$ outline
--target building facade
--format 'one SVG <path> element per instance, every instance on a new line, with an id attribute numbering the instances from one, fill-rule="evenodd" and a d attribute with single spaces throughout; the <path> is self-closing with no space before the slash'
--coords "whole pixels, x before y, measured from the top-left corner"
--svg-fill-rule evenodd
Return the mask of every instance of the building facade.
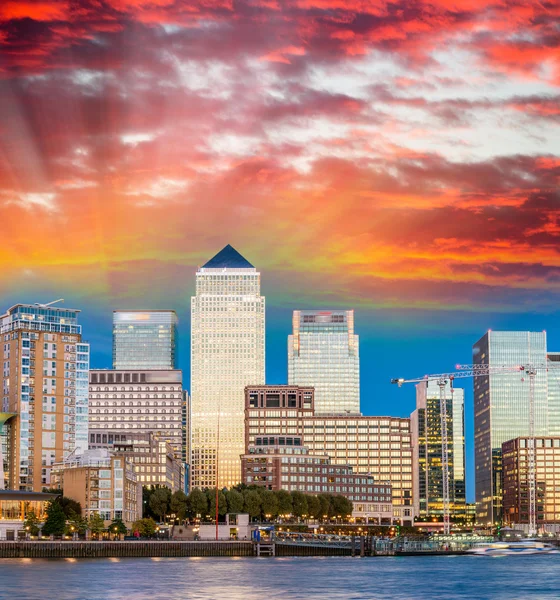
<path id="1" fill-rule="evenodd" d="M 148 488 L 159 486 L 167 487 L 173 492 L 184 489 L 184 467 L 181 459 L 177 458 L 173 446 L 167 441 L 161 438 L 159 433 L 138 433 L 134 432 L 122 433 L 105 430 L 90 430 L 90 449 L 104 448 L 117 454 L 126 456 L 133 464 L 137 474 L 137 478 L 141 485 Z"/>
<path id="2" fill-rule="evenodd" d="M 439 387 L 435 381 L 420 382 L 416 387 L 416 409 L 411 415 L 411 428 L 413 451 L 413 479 L 414 485 L 413 494 L 416 519 L 431 519 L 435 518 L 443 520 L 443 474 L 440 393 Z M 447 383 L 444 389 L 447 418 L 449 492 L 449 504 L 450 516 L 453 520 L 464 521 L 466 508 L 464 422 L 464 390 L 452 387 Z"/>
<path id="3" fill-rule="evenodd" d="M 192 438 L 190 476 L 191 488 L 230 487 L 241 482 L 241 468 L 240 457 L 244 452 L 244 389 L 247 384 L 264 383 L 265 349 L 265 299 L 260 294 L 260 273 L 234 249 L 228 245 L 196 272 L 196 293 L 191 302 L 191 423 Z"/>
<path id="4" fill-rule="evenodd" d="M 44 522 L 46 515 L 46 510 L 48 503 L 56 498 L 58 494 L 12 490 L 0 490 L 0 541 L 14 541 L 20 539 L 26 539 L 29 532 L 25 530 L 24 522 L 32 511 L 40 522 Z"/>
<path id="5" fill-rule="evenodd" d="M 548 383 L 549 421 L 549 435 L 554 436 L 560 436 L 560 352 L 547 352 L 547 364 L 548 368 L 547 373 Z"/>
<path id="6" fill-rule="evenodd" d="M 51 466 L 76 450 L 87 449 L 88 417 L 87 379 L 89 367 L 89 344 L 82 341 L 82 329 L 78 322 L 79 311 L 55 307 L 51 305 L 35 305 L 19 304 L 10 308 L 0 319 L 0 332 L 2 356 L 2 412 L 4 416 L 3 465 L 7 478 L 7 487 L 16 490 L 40 492 L 44 486 L 51 487 Z"/>
<path id="7" fill-rule="evenodd" d="M 394 519 L 405 525 L 411 525 L 414 517 L 413 498 L 411 430 L 410 419 L 353 415 L 316 415 L 314 408 L 313 389 L 295 386 L 250 386 L 246 387 L 245 436 L 246 449 L 256 445 L 256 438 L 270 436 L 298 436 L 311 455 L 328 455 L 333 465 L 349 465 L 354 473 L 370 475 L 376 481 L 387 481 L 391 486 Z"/>
<path id="8" fill-rule="evenodd" d="M 493 373 L 486 377 L 474 377 L 475 445 L 475 476 L 477 515 L 477 525 L 482 526 L 492 526 L 502 522 L 502 471 L 501 462 L 502 444 L 511 439 L 529 434 L 529 376 L 521 372 Z M 547 363 L 546 332 L 516 332 L 488 331 L 473 347 L 473 363 L 479 365 L 501 366 L 542 365 Z M 539 368 L 535 380 L 534 406 L 535 410 L 535 436 L 547 435 L 557 412 L 549 403 L 547 369 Z"/>
<path id="9" fill-rule="evenodd" d="M 176 370 L 178 366 L 178 336 L 177 331 L 178 319 L 174 310 L 120 310 L 113 312 L 113 368 L 117 370 Z"/>
<path id="10" fill-rule="evenodd" d="M 110 447 L 115 441 L 115 434 L 140 434 L 157 433 L 161 440 L 170 442 L 177 458 L 181 460 L 183 449 L 183 432 L 182 423 L 183 403 L 182 372 L 178 370 L 90 370 L 89 383 L 90 423 L 90 445 L 106 444 Z"/>
<path id="11" fill-rule="evenodd" d="M 325 494 L 342 495 L 352 501 L 358 516 L 369 519 L 380 524 L 391 524 L 393 515 L 392 506 L 392 491 L 389 482 L 377 482 L 370 475 L 355 473 L 349 465 L 333 465 L 328 455 L 310 454 L 308 448 L 302 445 L 301 436 L 266 436 L 255 438 L 255 444 L 249 446 L 248 451 L 242 458 L 243 483 L 275 491 L 281 490 L 296 491 L 314 495 Z"/>
<path id="12" fill-rule="evenodd" d="M 53 468 L 53 479 L 55 484 L 63 490 L 65 496 L 81 503 L 82 515 L 87 521 L 95 513 L 99 514 L 107 524 L 115 519 L 122 519 L 128 526 L 142 516 L 142 487 L 138 480 L 133 464 L 125 454 L 110 453 L 104 449 L 88 450 L 81 454 L 68 457 L 65 461 L 55 464 Z"/>
<path id="13" fill-rule="evenodd" d="M 502 447 L 503 489 L 503 519 L 505 524 L 517 528 L 528 528 L 529 522 L 529 486 L 528 435 L 505 442 Z M 560 532 L 560 488 L 557 484 L 560 480 L 560 436 L 537 436 L 535 440 L 535 463 L 537 507 L 537 524 L 539 531 Z"/>
<path id="14" fill-rule="evenodd" d="M 311 386 L 315 387 L 315 413 L 346 414 L 360 414 L 359 337 L 354 334 L 354 310 L 327 311 L 313 310 L 296 310 L 293 314 L 293 332 L 288 338 L 288 381 L 289 385 Z"/>

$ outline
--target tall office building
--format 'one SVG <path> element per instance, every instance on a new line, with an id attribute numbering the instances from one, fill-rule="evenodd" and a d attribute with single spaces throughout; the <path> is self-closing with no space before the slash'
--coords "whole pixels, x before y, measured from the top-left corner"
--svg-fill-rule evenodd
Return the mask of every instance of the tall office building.
<path id="1" fill-rule="evenodd" d="M 419 383 L 416 387 L 416 409 L 411 415 L 411 429 L 413 449 L 413 493 L 415 514 L 421 518 L 435 518 L 443 520 L 443 472 L 440 397 L 440 389 L 435 381 Z M 453 388 L 447 383 L 444 390 L 446 400 L 448 448 L 449 499 L 450 517 L 455 518 L 465 518 L 466 512 L 464 421 L 464 389 Z"/>
<path id="2" fill-rule="evenodd" d="M 178 370 L 90 370 L 89 395 L 90 410 L 89 437 L 90 447 L 104 446 L 110 449 L 115 443 L 123 441 L 123 435 L 133 433 L 140 434 L 157 433 L 162 440 L 170 443 L 178 460 L 182 460 L 183 444 L 183 407 L 182 372 Z"/>
<path id="3" fill-rule="evenodd" d="M 241 481 L 241 456 L 244 452 L 244 389 L 247 384 L 264 383 L 265 371 L 265 298 L 260 295 L 260 273 L 229 244 L 196 272 L 196 293 L 191 302 L 191 425 L 192 437 L 190 477 L 192 487 L 229 487 Z"/>
<path id="4" fill-rule="evenodd" d="M 482 525 L 497 524 L 502 521 L 502 444 L 509 440 L 529 434 L 529 377 L 522 372 L 505 372 L 474 378 L 475 442 L 475 476 L 477 515 L 477 524 Z M 488 331 L 473 347 L 473 363 L 494 366 L 543 365 L 547 363 L 546 332 Z M 535 378 L 534 411 L 536 436 L 546 436 L 554 424 L 556 411 L 549 404 L 547 371 L 541 368 L 537 370 Z"/>
<path id="5" fill-rule="evenodd" d="M 371 475 L 379 483 L 389 481 L 392 489 L 393 519 L 407 526 L 412 525 L 414 517 L 412 493 L 413 482 L 410 419 L 390 417 L 351 415 L 327 415 L 314 413 L 314 388 L 289 385 L 250 386 L 246 387 L 245 434 L 246 452 L 258 443 L 256 438 L 270 436 L 299 436 L 303 445 L 308 448 L 310 455 L 328 455 L 333 465 L 350 465 L 354 472 Z"/>
<path id="6" fill-rule="evenodd" d="M 305 310 L 293 312 L 293 333 L 288 338 L 288 381 L 289 385 L 313 386 L 315 390 L 315 408 L 317 413 L 346 414 L 360 414 L 359 365 L 359 337 L 354 334 L 354 310 L 327 311 Z"/>
<path id="7" fill-rule="evenodd" d="M 547 373 L 548 379 L 549 421 L 549 436 L 560 436 L 560 352 L 547 352 L 547 361 L 548 369 Z"/>
<path id="8" fill-rule="evenodd" d="M 5 470 L 9 488 L 27 491 L 41 491 L 43 486 L 50 486 L 52 465 L 65 459 L 71 452 L 87 450 L 88 420 L 88 405 L 87 382 L 89 367 L 89 344 L 82 342 L 82 329 L 78 322 L 78 310 L 59 308 L 48 305 L 16 304 L 0 317 L 0 333 L 3 353 L 2 388 L 2 409 L 6 432 Z"/>
<path id="9" fill-rule="evenodd" d="M 169 310 L 127 310 L 113 312 L 113 368 L 118 370 L 129 369 L 172 370 L 178 368 L 178 341 L 177 328 L 178 320 L 175 311 Z"/>

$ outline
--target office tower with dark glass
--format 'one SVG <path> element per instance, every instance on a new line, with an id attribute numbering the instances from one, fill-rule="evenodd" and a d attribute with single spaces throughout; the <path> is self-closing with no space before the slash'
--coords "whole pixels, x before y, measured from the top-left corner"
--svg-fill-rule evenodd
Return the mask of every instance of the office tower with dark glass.
<path id="1" fill-rule="evenodd" d="M 119 310 L 113 312 L 113 368 L 119 370 L 173 370 L 178 368 L 178 341 L 177 328 L 178 320 L 175 311 L 169 310 Z"/>
<path id="2" fill-rule="evenodd" d="M 7 474 L 8 488 L 26 491 L 40 491 L 51 484 L 51 470 L 54 463 L 64 460 L 71 452 L 87 450 L 88 436 L 88 396 L 89 344 L 82 341 L 82 328 L 78 321 L 79 310 L 59 308 L 51 304 L 16 304 L 0 317 L 0 333 L 2 340 L 2 402 L 0 413 L 0 422 L 4 421 L 6 458 L 2 466 Z"/>
<path id="3" fill-rule="evenodd" d="M 475 444 L 475 478 L 477 513 L 477 523 L 482 526 L 498 524 L 502 522 L 502 443 L 518 437 L 529 435 L 529 378 L 522 372 L 503 372 L 474 378 Z M 546 332 L 488 331 L 473 347 L 473 364 L 494 366 L 543 365 L 547 363 Z M 554 424 L 557 412 L 549 401 L 547 371 L 541 368 L 536 371 L 534 396 L 535 436 L 546 436 Z"/>
<path id="4" fill-rule="evenodd" d="M 359 337 L 354 334 L 354 310 L 327 311 L 323 310 L 296 310 L 293 314 L 293 332 L 288 338 L 288 381 L 289 385 L 311 386 L 315 388 L 315 409 L 317 413 L 360 414 L 359 363 Z"/>
<path id="5" fill-rule="evenodd" d="M 443 473 L 440 398 L 440 389 L 435 381 L 419 383 L 416 387 L 416 409 L 411 415 L 411 429 L 413 449 L 413 477 L 415 514 L 422 518 L 443 520 Z M 464 518 L 466 509 L 465 466 L 464 422 L 464 389 L 453 388 L 447 383 L 444 390 L 447 407 L 448 458 L 449 480 L 449 509 L 451 518 Z"/>
<path id="6" fill-rule="evenodd" d="M 244 452 L 244 427 L 245 385 L 265 383 L 265 299 L 260 293 L 260 272 L 232 247 L 228 245 L 196 272 L 196 293 L 191 302 L 191 429 L 192 433 L 191 452 L 191 488 L 229 487 L 241 482 L 241 456 Z"/>

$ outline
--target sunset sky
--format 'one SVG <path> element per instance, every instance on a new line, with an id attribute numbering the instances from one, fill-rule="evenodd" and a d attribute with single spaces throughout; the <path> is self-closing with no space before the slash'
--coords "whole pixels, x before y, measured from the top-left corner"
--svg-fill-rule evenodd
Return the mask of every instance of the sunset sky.
<path id="1" fill-rule="evenodd" d="M 455 363 L 471 361 L 471 345 L 488 329 L 548 330 L 550 350 L 560 350 L 560 5 L 557 1 L 457 0 L 183 0 L 2 1 L 0 13 L 0 306 L 65 298 L 67 306 L 81 309 L 86 338 L 92 343 L 93 367 L 110 367 L 112 310 L 116 308 L 174 308 L 181 318 L 181 362 L 189 380 L 189 309 L 196 269 L 229 242 L 262 272 L 262 290 L 267 298 L 267 376 L 270 383 L 286 382 L 286 343 L 293 308 L 354 308 L 361 345 L 363 413 L 408 415 L 414 407 L 414 389 L 392 389 L 389 378 L 452 369 Z M 468 434 L 472 436 L 472 384 L 466 381 Z"/>

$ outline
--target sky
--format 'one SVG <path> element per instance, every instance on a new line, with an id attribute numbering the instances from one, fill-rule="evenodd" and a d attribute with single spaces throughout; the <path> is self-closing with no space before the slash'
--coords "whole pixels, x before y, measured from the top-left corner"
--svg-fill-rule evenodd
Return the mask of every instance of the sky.
<path id="1" fill-rule="evenodd" d="M 86 0 L 3 0 L 0 11 L 0 306 L 65 298 L 67 306 L 81 309 L 85 336 L 92 344 L 92 366 L 111 366 L 111 310 L 119 308 L 173 308 L 181 319 L 181 367 L 189 372 L 189 309 L 196 269 L 229 242 L 260 270 L 267 303 L 267 382 L 286 382 L 286 341 L 294 308 L 354 308 L 360 339 L 363 413 L 407 416 L 414 408 L 414 387 L 393 388 L 389 379 L 449 371 L 458 362 L 470 363 L 472 344 L 488 329 L 547 330 L 550 350 L 560 350 L 560 29 L 560 4 L 554 1 L 488 0 Z M 466 379 L 469 495 L 472 499 L 472 384 Z"/>

